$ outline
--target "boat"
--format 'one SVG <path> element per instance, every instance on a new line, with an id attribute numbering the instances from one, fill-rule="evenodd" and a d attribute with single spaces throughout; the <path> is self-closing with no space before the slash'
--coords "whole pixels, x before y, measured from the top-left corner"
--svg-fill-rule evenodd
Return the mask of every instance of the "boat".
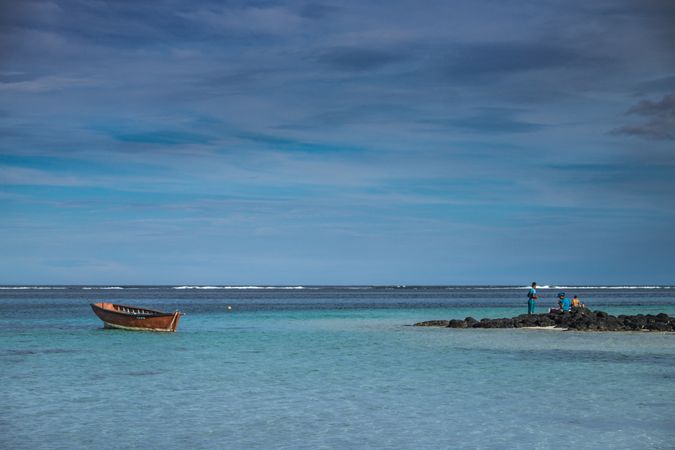
<path id="1" fill-rule="evenodd" d="M 184 315 L 178 311 L 171 313 L 163 312 L 135 306 L 123 305 L 104 302 L 100 302 L 90 304 L 94 312 L 104 323 L 104 328 L 114 328 L 127 330 L 150 331 L 175 332 L 181 315 Z"/>

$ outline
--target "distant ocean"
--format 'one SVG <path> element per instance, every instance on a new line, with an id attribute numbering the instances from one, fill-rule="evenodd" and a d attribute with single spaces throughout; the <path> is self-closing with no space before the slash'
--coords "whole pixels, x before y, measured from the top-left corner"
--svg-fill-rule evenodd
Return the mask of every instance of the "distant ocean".
<path id="1" fill-rule="evenodd" d="M 530 330 L 466 330 L 410 327 L 415 322 L 434 319 L 508 317 L 526 312 L 526 286 L 175 286 L 0 286 L 0 448 L 15 449 L 95 448 L 372 449 L 522 448 L 645 449 L 673 448 L 675 429 L 675 333 L 591 333 Z M 587 306 L 617 314 L 675 313 L 675 286 L 547 286 L 540 289 L 539 312 L 554 306 L 557 291 L 579 296 Z M 88 303 L 103 300 L 185 313 L 177 333 L 151 333 L 104 330 Z"/>

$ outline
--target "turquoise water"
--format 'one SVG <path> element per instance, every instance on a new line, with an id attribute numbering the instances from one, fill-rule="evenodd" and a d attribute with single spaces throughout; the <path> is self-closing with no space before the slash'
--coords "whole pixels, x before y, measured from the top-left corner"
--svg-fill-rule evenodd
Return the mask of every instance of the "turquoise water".
<path id="1" fill-rule="evenodd" d="M 509 289 L 488 294 L 428 288 L 421 291 L 355 290 L 235 292 L 170 291 L 166 289 L 91 293 L 73 289 L 57 291 L 0 291 L 0 381 L 3 387 L 0 415 L 0 447 L 5 448 L 431 448 L 672 448 L 675 436 L 675 335 L 660 333 L 586 333 L 525 330 L 461 330 L 407 326 L 419 320 L 515 315 L 524 312 L 520 291 Z M 88 308 L 88 302 L 104 297 L 117 301 L 186 311 L 177 334 L 164 334 L 105 330 Z M 612 305 L 613 293 L 584 292 L 584 297 L 614 314 L 651 311 L 675 314 L 675 291 L 643 294 L 618 292 Z"/>

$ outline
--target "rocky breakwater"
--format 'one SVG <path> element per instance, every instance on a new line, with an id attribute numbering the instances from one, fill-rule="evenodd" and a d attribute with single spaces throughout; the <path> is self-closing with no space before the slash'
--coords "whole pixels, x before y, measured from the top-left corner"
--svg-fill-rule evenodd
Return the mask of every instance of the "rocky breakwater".
<path id="1" fill-rule="evenodd" d="M 522 315 L 511 318 L 483 319 L 477 320 L 469 316 L 463 320 L 435 320 L 417 323 L 413 326 L 430 326 L 454 328 L 520 328 L 543 327 L 583 331 L 650 331 L 671 332 L 675 331 L 675 318 L 663 313 L 655 315 L 624 315 L 614 316 L 602 311 L 594 311 L 584 308 L 577 308 L 569 312 L 553 311 L 544 314 Z"/>

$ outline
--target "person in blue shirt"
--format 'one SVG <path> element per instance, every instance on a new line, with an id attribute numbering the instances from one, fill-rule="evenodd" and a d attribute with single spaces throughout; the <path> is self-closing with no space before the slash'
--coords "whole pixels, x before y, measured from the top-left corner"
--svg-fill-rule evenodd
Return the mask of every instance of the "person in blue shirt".
<path id="1" fill-rule="evenodd" d="M 570 299 L 566 296 L 565 292 L 561 292 L 558 294 L 560 309 L 563 311 L 570 311 L 571 309 L 571 303 Z"/>
<path id="2" fill-rule="evenodd" d="M 536 282 L 532 282 L 531 287 L 528 293 L 528 315 L 534 314 L 535 308 L 535 302 L 538 298 L 536 290 Z"/>

